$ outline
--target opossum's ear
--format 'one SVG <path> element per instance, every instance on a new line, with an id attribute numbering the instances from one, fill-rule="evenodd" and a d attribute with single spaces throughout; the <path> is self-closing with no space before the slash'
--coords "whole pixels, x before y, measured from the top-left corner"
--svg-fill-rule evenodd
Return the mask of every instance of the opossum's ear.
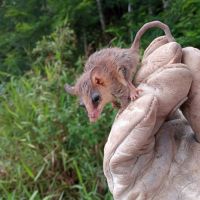
<path id="1" fill-rule="evenodd" d="M 92 82 L 94 85 L 105 86 L 106 84 L 106 76 L 105 71 L 104 73 L 102 69 L 98 67 L 94 67 L 91 71 L 90 77 Z"/>
<path id="2" fill-rule="evenodd" d="M 77 95 L 77 93 L 75 87 L 76 86 L 71 86 L 67 84 L 65 84 L 64 87 L 66 92 L 72 95 Z"/>

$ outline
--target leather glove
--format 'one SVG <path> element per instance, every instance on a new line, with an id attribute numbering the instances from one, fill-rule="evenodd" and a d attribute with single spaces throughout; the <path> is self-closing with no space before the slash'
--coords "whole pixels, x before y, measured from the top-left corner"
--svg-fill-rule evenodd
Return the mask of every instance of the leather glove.
<path id="1" fill-rule="evenodd" d="M 185 60 L 186 65 L 181 63 L 183 58 L 189 62 L 186 58 L 188 54 L 187 49 L 182 51 L 180 45 L 175 42 L 168 43 L 165 37 L 159 37 L 152 42 L 146 50 L 143 57 L 142 66 L 136 76 L 136 82 L 143 91 L 140 97 L 136 100 L 130 103 L 128 107 L 121 113 L 116 118 L 114 122 L 104 150 L 104 172 L 108 182 L 109 188 L 115 200 L 141 200 L 146 199 L 163 200 L 174 199 L 195 200 L 200 198 L 200 172 L 199 168 L 200 160 L 198 154 L 200 148 L 193 136 L 192 130 L 183 116 L 179 112 L 178 117 L 172 118 L 175 114 L 180 105 L 184 103 L 183 108 L 184 114 L 191 110 L 187 103 L 192 99 L 189 95 L 193 86 L 193 73 Z"/>

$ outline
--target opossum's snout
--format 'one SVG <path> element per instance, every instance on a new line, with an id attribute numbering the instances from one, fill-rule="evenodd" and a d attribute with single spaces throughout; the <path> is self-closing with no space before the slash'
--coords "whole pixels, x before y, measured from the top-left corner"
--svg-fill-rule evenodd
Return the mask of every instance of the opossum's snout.
<path id="1" fill-rule="evenodd" d="M 101 114 L 102 110 L 104 106 L 101 105 L 101 101 L 102 99 L 100 93 L 97 91 L 93 91 L 89 94 L 91 95 L 84 95 L 80 97 L 80 106 L 85 108 L 87 112 L 89 120 L 91 121 L 89 122 L 96 122 L 99 118 Z"/>
<path id="2" fill-rule="evenodd" d="M 100 105 L 101 101 L 101 94 L 100 96 L 99 92 L 95 91 L 93 93 L 92 91 L 91 98 L 91 109 L 88 109 L 88 115 L 90 122 L 96 122 L 100 116 L 102 109 Z"/>
<path id="3" fill-rule="evenodd" d="M 98 109 L 94 109 L 92 112 L 88 113 L 88 115 L 90 122 L 96 122 L 99 118 L 101 113 Z"/>

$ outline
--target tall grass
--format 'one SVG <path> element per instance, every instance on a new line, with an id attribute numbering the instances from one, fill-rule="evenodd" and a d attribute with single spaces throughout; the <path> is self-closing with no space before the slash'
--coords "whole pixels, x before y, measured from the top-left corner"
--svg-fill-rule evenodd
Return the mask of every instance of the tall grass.
<path id="1" fill-rule="evenodd" d="M 109 131 L 114 113 L 109 105 L 97 124 L 89 124 L 84 110 L 80 109 L 75 98 L 68 95 L 64 92 L 63 86 L 65 82 L 71 82 L 74 78 L 71 72 L 48 65 L 42 69 L 36 68 L 27 74 L 21 77 L 13 77 L 5 84 L 0 88 L 0 190 L 0 200 L 31 199 L 29 200 L 65 199 L 74 200 L 85 199 L 90 200 L 111 199 L 102 170 L 103 147 Z"/>

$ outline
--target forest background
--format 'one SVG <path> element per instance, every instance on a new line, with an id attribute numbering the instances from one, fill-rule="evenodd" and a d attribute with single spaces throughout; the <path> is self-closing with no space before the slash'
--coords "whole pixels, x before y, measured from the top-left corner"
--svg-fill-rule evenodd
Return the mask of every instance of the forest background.
<path id="1" fill-rule="evenodd" d="M 103 148 L 105 143 L 113 120 L 116 113 L 111 106 L 107 106 L 100 120 L 94 124 L 89 124 L 85 111 L 80 108 L 76 99 L 66 94 L 63 87 L 66 82 L 73 83 L 83 70 L 84 63 L 90 54 L 99 49 L 112 46 L 123 47 L 130 47 L 136 32 L 144 23 L 154 20 L 159 20 L 169 25 L 173 35 L 182 46 L 192 46 L 200 48 L 200 0 L 27 0 L 1 0 L 0 5 L 0 200 L 21 200 L 60 199 L 75 200 L 84 199 L 89 200 L 112 199 L 111 195 L 108 190 L 107 185 L 102 169 Z M 154 28 L 145 34 L 142 39 L 141 54 L 153 38 L 164 33 Z"/>

